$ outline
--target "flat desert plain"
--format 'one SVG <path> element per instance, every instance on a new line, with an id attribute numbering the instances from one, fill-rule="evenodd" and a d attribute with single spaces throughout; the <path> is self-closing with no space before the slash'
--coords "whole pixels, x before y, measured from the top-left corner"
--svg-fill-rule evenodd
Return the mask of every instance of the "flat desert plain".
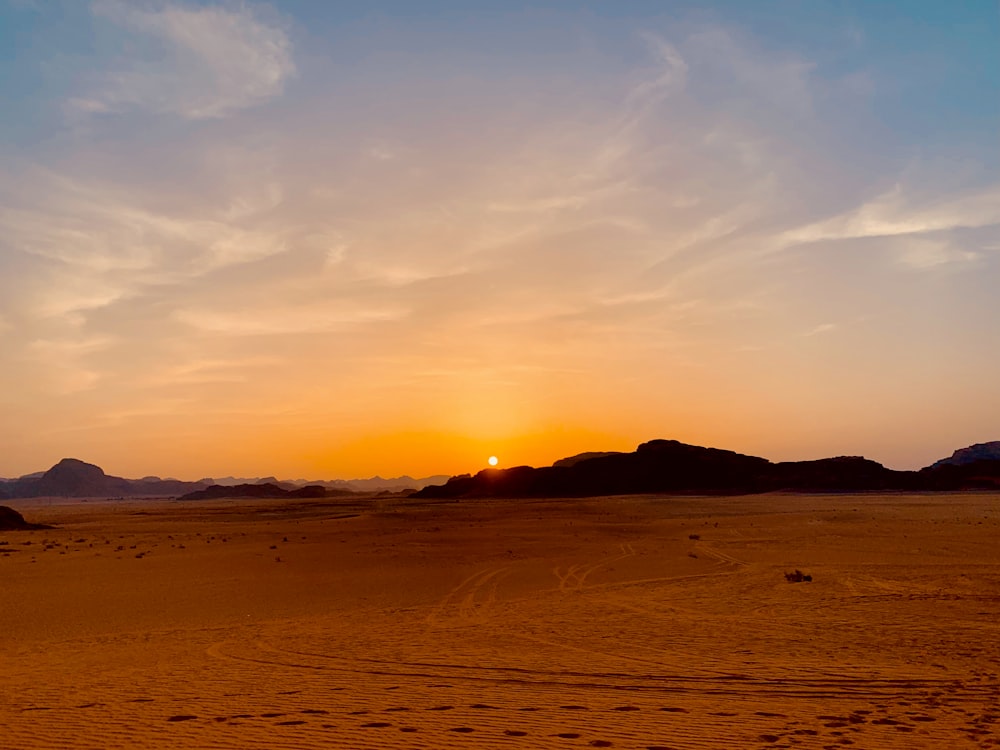
<path id="1" fill-rule="evenodd" d="M 678 748 L 984 748 L 1000 746 L 1000 495 L 784 495 L 432 502 L 397 498 L 300 501 L 13 503 L 29 520 L 58 525 L 58 529 L 0 533 L 0 745 L 4 748 Z M 812 582 L 788 583 L 784 574 L 799 568 Z"/>

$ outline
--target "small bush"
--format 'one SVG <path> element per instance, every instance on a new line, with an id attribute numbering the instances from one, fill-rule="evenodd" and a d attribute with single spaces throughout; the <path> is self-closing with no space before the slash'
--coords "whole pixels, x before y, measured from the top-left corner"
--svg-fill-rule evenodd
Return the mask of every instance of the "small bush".
<path id="1" fill-rule="evenodd" d="M 784 574 L 787 582 L 791 583 L 804 582 L 812 582 L 812 576 L 808 574 L 805 574 L 801 571 L 797 569 L 793 572 L 787 572 Z"/>
<path id="2" fill-rule="evenodd" d="M 690 534 L 688 538 L 695 541 L 700 540 L 700 537 L 701 538 L 699 534 Z"/>

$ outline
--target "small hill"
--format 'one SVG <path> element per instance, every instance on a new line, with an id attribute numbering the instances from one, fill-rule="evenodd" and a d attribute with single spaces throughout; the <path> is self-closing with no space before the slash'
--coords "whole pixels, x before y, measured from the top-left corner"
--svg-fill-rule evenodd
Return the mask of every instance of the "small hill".
<path id="1" fill-rule="evenodd" d="M 6 506 L 0 506 L 0 531 L 11 531 L 41 529 L 47 529 L 52 527 L 46 525 L 29 523 L 15 510 Z"/>

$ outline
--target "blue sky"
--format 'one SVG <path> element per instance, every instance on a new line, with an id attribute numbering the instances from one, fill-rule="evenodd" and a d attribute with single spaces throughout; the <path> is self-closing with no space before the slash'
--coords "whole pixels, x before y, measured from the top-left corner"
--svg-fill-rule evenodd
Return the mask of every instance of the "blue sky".
<path id="1" fill-rule="evenodd" d="M 916 468 L 966 444 L 1000 438 L 998 303 L 1000 220 L 1000 8 L 996 2 L 606 2 L 225 2 L 0 0 L 0 418 L 9 428 L 0 451 L 0 476 L 34 471 L 72 454 L 121 474 L 336 476 L 467 471 L 495 453 L 506 463 L 546 463 L 579 450 L 628 449 L 647 438 L 667 437 L 789 460 L 858 452 L 897 468 Z"/>

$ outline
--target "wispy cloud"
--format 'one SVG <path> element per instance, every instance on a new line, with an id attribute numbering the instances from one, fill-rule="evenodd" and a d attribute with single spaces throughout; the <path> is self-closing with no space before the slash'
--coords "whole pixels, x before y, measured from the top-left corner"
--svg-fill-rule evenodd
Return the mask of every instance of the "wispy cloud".
<path id="1" fill-rule="evenodd" d="M 109 62 L 109 69 L 96 75 L 87 88 L 69 102 L 72 108 L 88 113 L 119 112 L 135 109 L 156 113 L 170 113 L 193 119 L 218 118 L 265 101 L 280 94 L 287 79 L 295 72 L 291 41 L 284 27 L 265 20 L 249 5 L 225 7 L 199 7 L 166 2 L 143 6 L 121 0 L 95 0 L 92 6 L 95 15 L 113 23 L 135 37 L 134 43 L 127 44 L 120 58 Z"/>
<path id="2" fill-rule="evenodd" d="M 103 375 L 102 371 L 90 363 L 91 355 L 105 351 L 115 342 L 109 336 L 93 336 L 84 338 L 62 339 L 39 339 L 31 342 L 27 350 L 28 356 L 36 360 L 41 377 L 48 382 L 55 392 L 61 394 L 70 394 L 94 388 Z"/>
<path id="3" fill-rule="evenodd" d="M 858 208 L 837 216 L 790 231 L 784 236 L 791 242 L 808 242 L 931 233 L 964 228 L 978 228 L 1000 224 L 1000 186 L 994 185 L 957 197 L 936 197 L 920 201 L 909 199 L 902 185 L 897 184 L 890 190 Z"/>
<path id="4" fill-rule="evenodd" d="M 833 323 L 822 323 L 802 334 L 805 337 L 811 337 L 820 335 L 837 330 L 838 325 Z"/>
<path id="5" fill-rule="evenodd" d="M 405 308 L 385 306 L 365 307 L 341 304 L 333 306 L 328 305 L 293 308 L 281 308 L 272 305 L 261 311 L 243 310 L 211 311 L 197 308 L 180 310 L 175 314 L 178 320 L 199 330 L 236 336 L 257 335 L 280 335 L 331 332 L 355 325 L 375 322 L 397 320 L 405 316 L 407 312 Z"/>
<path id="6" fill-rule="evenodd" d="M 18 190 L 9 182 L 0 181 L 0 190 L 11 198 L 0 211 L 0 226 L 4 233 L 2 244 L 12 250 L 45 260 L 49 280 L 37 309 L 41 314 L 54 316 L 101 307 L 152 286 L 170 285 L 228 267 L 265 258 L 283 251 L 286 243 L 280 231 L 246 226 L 256 212 L 252 200 L 233 194 L 231 205 L 181 213 L 155 211 L 143 205 L 143 196 L 97 182 L 88 183 L 42 170 L 18 176 Z"/>

